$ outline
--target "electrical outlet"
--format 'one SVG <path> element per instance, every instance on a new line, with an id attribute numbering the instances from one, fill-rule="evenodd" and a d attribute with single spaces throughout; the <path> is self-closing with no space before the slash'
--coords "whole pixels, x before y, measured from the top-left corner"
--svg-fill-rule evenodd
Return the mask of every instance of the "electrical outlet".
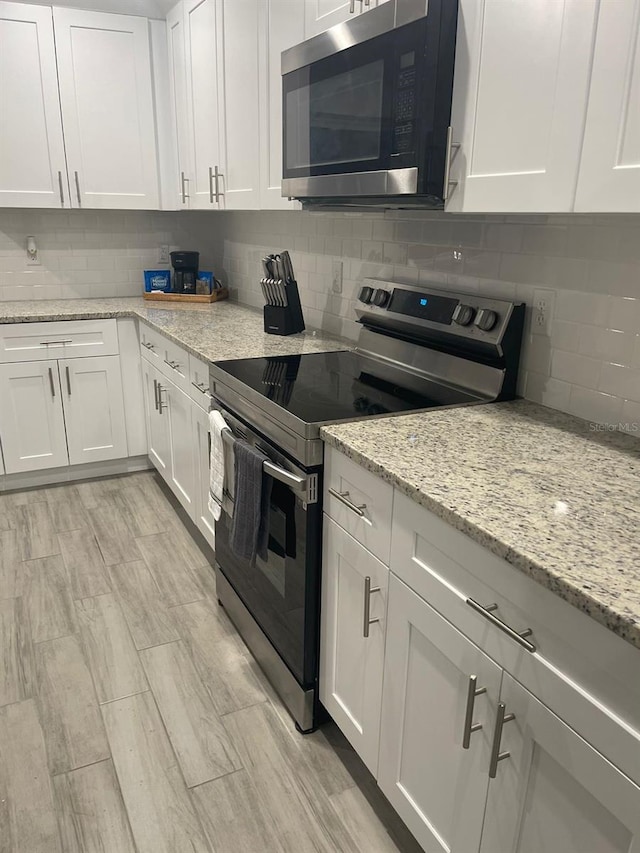
<path id="1" fill-rule="evenodd" d="M 26 266 L 42 265 L 38 255 L 37 251 L 33 256 L 27 254 Z"/>
<path id="2" fill-rule="evenodd" d="M 338 294 L 342 293 L 343 277 L 343 262 L 339 260 L 334 260 L 332 266 L 332 291 Z"/>
<path id="3" fill-rule="evenodd" d="M 533 301 L 531 330 L 532 334 L 543 335 L 548 337 L 550 334 L 555 298 L 554 291 L 545 289 L 534 290 L 534 297 Z"/>
<path id="4" fill-rule="evenodd" d="M 164 264 L 168 264 L 170 259 L 169 252 L 169 245 L 161 245 L 159 252 L 159 263 Z"/>

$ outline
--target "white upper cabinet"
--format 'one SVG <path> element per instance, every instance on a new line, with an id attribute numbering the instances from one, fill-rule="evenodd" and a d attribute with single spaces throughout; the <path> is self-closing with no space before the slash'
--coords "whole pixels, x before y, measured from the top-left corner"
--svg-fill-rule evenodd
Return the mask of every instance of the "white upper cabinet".
<path id="1" fill-rule="evenodd" d="M 575 206 L 576 211 L 640 212 L 640 0 L 609 0 L 600 4 L 595 51 L 584 139 Z"/>
<path id="2" fill-rule="evenodd" d="M 23 207 L 60 208 L 69 204 L 69 197 L 58 91 L 51 8 L 5 2 L 0 3 L 0 207 Z"/>
<path id="3" fill-rule="evenodd" d="M 55 8 L 54 13 L 60 95 L 73 206 L 106 209 L 153 209 L 159 206 L 158 171 L 153 104 L 148 23 L 146 19 L 121 15 Z"/>
<path id="4" fill-rule="evenodd" d="M 220 206 L 225 209 L 259 209 L 259 95 L 258 62 L 259 40 L 265 36 L 258 29 L 258 7 L 266 0 L 217 0 L 219 5 L 218 54 L 221 65 L 218 70 L 220 122 L 220 140 L 223 158 L 222 176 L 218 180 L 218 188 L 221 194 Z"/>
<path id="5" fill-rule="evenodd" d="M 461 144 L 452 161 L 451 179 L 459 183 L 450 189 L 447 211 L 507 212 L 570 211 L 573 206 L 583 132 L 596 18 L 597 0 L 460 0 L 452 117 L 453 142 Z M 609 13 L 615 18 L 626 1 L 608 0 Z M 635 131 L 629 130 L 629 140 L 635 135 L 637 155 L 640 136 L 640 124 L 636 120 Z M 605 60 L 611 63 L 611 53 L 624 51 L 614 43 Z M 612 140 L 618 136 L 615 115 L 610 130 Z M 626 74 L 624 56 L 614 60 Z M 609 159 L 614 163 L 613 149 Z"/>
<path id="6" fill-rule="evenodd" d="M 304 6 L 299 3 L 292 3 L 288 0 L 264 0 L 259 5 L 259 29 L 261 36 L 259 43 L 259 78 L 260 82 L 259 105 L 260 126 L 259 130 L 260 148 L 260 207 L 264 209 L 286 209 L 299 208 L 300 204 L 281 197 L 282 169 L 282 97 L 281 52 L 304 40 Z"/>

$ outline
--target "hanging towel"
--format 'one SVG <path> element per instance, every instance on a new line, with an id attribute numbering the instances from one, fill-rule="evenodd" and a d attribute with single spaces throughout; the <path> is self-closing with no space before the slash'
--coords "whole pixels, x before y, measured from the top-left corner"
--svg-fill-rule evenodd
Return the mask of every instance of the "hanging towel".
<path id="1" fill-rule="evenodd" d="M 230 540 L 230 548 L 239 559 L 249 560 L 253 565 L 257 553 L 266 560 L 268 534 L 268 516 L 272 478 L 263 473 L 263 462 L 268 459 L 261 451 L 244 441 L 236 440 L 234 446 L 235 468 L 234 487 L 235 503 Z"/>
<path id="2" fill-rule="evenodd" d="M 221 413 L 216 410 L 209 412 L 210 451 L 210 468 L 209 509 L 216 521 L 221 517 L 225 472 L 225 466 L 224 462 L 225 456 L 224 445 L 222 437 L 222 431 L 227 425 Z"/>

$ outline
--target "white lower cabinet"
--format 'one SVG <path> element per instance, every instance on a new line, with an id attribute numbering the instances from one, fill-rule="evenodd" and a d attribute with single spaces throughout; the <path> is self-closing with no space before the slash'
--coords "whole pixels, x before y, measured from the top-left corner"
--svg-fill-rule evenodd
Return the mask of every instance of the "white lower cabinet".
<path id="1" fill-rule="evenodd" d="M 120 360 L 118 356 L 99 357 L 59 360 L 59 365 L 69 458 L 70 464 L 96 462 L 127 457 L 127 443 Z"/>
<path id="2" fill-rule="evenodd" d="M 190 398 L 174 384 L 166 379 L 162 379 L 158 386 L 159 404 L 161 408 L 161 416 L 166 418 L 169 424 L 170 460 L 169 484 L 173 492 L 193 520 L 195 513 L 195 464 L 192 440 L 191 416 L 193 404 Z"/>
<path id="3" fill-rule="evenodd" d="M 209 432 L 209 412 L 192 403 L 192 444 L 194 453 L 195 471 L 195 514 L 194 521 L 208 543 L 213 549 L 215 542 L 215 521 L 209 509 L 209 464 L 210 455 Z"/>
<path id="4" fill-rule="evenodd" d="M 323 570 L 321 616 L 320 699 L 374 776 L 377 772 L 381 700 L 384 657 L 388 568 L 325 514 L 323 537 Z"/>
<path id="5" fill-rule="evenodd" d="M 149 459 L 166 481 L 170 467 L 170 449 L 169 422 L 167 417 L 162 415 L 167 402 L 160 404 L 158 400 L 158 384 L 163 378 L 161 373 L 143 357 L 142 362 L 143 387 L 147 428 L 147 443 Z"/>
<path id="6" fill-rule="evenodd" d="M 10 474 L 66 466 L 69 462 L 57 360 L 0 364 L 0 428 L 6 473 Z"/>
<path id="7" fill-rule="evenodd" d="M 481 853 L 611 853 L 627 853 L 640 849 L 640 788 L 610 763 L 607 759 L 507 673 L 504 673 L 500 698 L 505 713 L 515 718 L 504 724 L 501 740 L 497 745 L 503 758 L 496 767 L 496 776 L 490 781 L 481 848 Z M 575 720 L 580 721 L 581 698 L 576 690 Z"/>
<path id="8" fill-rule="evenodd" d="M 425 850 L 462 853 L 478 850 L 489 778 L 488 774 L 493 724 L 500 690 L 501 668 L 397 578 L 390 576 L 378 782 L 382 790 Z M 491 853 L 498 853 L 504 849 L 495 847 Z"/>

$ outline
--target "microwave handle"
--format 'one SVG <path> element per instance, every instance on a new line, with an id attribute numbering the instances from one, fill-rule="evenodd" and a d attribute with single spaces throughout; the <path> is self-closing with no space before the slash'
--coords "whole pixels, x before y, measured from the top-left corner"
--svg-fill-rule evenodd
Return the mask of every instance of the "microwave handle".
<path id="1" fill-rule="evenodd" d="M 443 187 L 443 200 L 446 201 L 449 196 L 449 188 L 457 186 L 458 182 L 450 180 L 450 171 L 452 162 L 461 146 L 460 143 L 456 143 L 452 142 L 452 128 L 450 125 L 447 130 L 445 158 L 444 178 Z"/>

